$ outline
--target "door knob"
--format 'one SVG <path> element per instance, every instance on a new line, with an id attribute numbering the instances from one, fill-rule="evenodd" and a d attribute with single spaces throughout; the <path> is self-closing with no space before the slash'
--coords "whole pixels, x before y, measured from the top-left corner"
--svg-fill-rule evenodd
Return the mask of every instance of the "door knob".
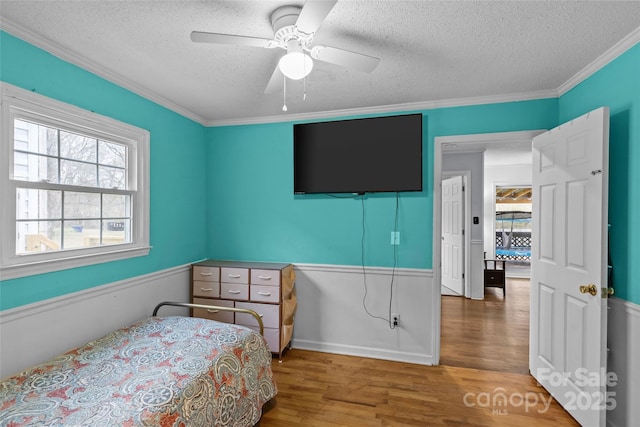
<path id="1" fill-rule="evenodd" d="M 593 296 L 597 295 L 598 291 L 597 286 L 594 284 L 591 284 L 587 285 L 581 285 L 579 288 L 580 292 L 584 294 L 588 293 L 592 295 Z"/>

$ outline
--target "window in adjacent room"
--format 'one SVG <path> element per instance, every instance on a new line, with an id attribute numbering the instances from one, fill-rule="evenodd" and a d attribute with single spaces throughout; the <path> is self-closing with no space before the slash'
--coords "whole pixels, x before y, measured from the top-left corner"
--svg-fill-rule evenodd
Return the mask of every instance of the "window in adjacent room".
<path id="1" fill-rule="evenodd" d="M 495 224 L 496 236 L 496 258 L 509 261 L 512 265 L 520 264 L 524 267 L 528 267 L 531 260 L 531 240 L 532 226 L 531 222 L 532 202 L 532 186 L 507 186 L 503 187 L 497 186 L 496 191 L 496 220 Z"/>
<path id="2" fill-rule="evenodd" d="M 149 132 L 9 85 L 2 84 L 2 159 L 0 163 L 2 203 L 1 279 L 18 277 L 148 254 L 149 247 L 148 224 L 148 158 Z"/>

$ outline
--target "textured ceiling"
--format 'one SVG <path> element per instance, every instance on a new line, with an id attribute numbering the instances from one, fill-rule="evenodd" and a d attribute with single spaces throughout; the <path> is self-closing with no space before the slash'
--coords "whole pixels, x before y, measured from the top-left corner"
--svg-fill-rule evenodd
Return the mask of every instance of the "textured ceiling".
<path id="1" fill-rule="evenodd" d="M 638 33 L 640 22 L 640 1 L 380 1 L 340 0 L 316 33 L 315 42 L 382 58 L 377 69 L 368 74 L 317 61 L 313 71 L 306 80 L 306 101 L 302 99 L 302 81 L 287 84 L 287 113 L 282 113 L 283 95 L 280 91 L 266 95 L 263 91 L 283 50 L 201 44 L 190 42 L 190 32 L 194 30 L 272 38 L 269 16 L 277 7 L 290 4 L 302 6 L 305 2 L 295 1 L 0 1 L 0 23 L 3 29 L 81 65 L 203 123 L 212 124 L 277 120 L 342 110 L 353 111 L 425 104 L 478 98 L 513 99 L 552 96 L 579 73 L 622 40 Z"/>

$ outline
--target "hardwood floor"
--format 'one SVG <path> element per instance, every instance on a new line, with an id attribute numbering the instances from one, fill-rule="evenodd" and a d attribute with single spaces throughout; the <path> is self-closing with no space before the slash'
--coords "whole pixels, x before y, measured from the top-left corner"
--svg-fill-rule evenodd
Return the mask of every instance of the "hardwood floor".
<path id="1" fill-rule="evenodd" d="M 484 301 L 448 296 L 442 296 L 441 364 L 474 368 L 495 371 L 528 374 L 529 310 L 529 279 L 507 279 L 507 298 L 503 299 L 502 290 L 497 288 L 486 288 Z"/>
<path id="2" fill-rule="evenodd" d="M 428 366 L 292 349 L 285 354 L 283 364 L 274 359 L 272 366 L 279 393 L 264 409 L 260 427 L 281 426 L 474 426 L 572 426 L 579 425 L 526 373 L 528 338 L 528 294 L 526 308 L 518 295 L 528 292 L 528 283 L 509 283 L 506 305 L 499 290 L 489 290 L 486 302 L 443 296 L 443 328 L 441 366 Z M 467 330 L 467 334 L 455 334 L 456 330 Z"/>

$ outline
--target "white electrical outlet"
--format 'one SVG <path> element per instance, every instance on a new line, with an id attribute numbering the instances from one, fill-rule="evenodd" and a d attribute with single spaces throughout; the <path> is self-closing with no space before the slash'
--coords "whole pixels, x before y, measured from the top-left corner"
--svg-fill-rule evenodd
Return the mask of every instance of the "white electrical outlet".
<path id="1" fill-rule="evenodd" d="M 392 231 L 391 234 L 391 245 L 399 245 L 400 243 L 400 233 L 397 231 Z"/>
<path id="2" fill-rule="evenodd" d="M 398 327 L 400 324 L 400 317 L 399 313 L 392 313 L 391 316 L 391 323 L 392 323 L 394 327 Z"/>

